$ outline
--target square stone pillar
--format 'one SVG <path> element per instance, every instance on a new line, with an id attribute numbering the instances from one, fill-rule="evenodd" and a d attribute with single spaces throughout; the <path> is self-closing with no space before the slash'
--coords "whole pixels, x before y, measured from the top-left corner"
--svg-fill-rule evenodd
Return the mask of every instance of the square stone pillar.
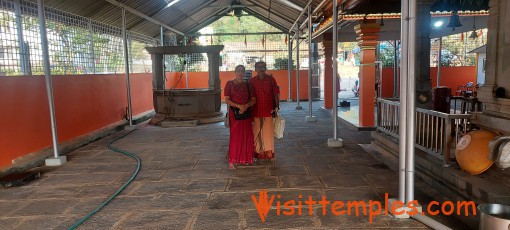
<path id="1" fill-rule="evenodd" d="M 218 92 L 215 96 L 215 110 L 217 111 L 221 110 L 221 82 L 219 77 L 220 57 L 219 52 L 216 52 L 212 53 L 207 53 L 208 58 L 209 62 L 209 76 L 208 83 L 209 89 L 213 90 L 217 90 Z"/>
<path id="2" fill-rule="evenodd" d="M 165 78 L 164 74 L 163 57 L 164 55 L 160 53 L 152 53 L 151 56 L 152 62 L 153 82 L 153 90 L 164 90 L 165 88 Z"/>
<path id="3" fill-rule="evenodd" d="M 332 37 L 333 39 L 332 33 L 326 33 L 324 34 L 323 35 L 323 39 L 322 44 L 323 42 L 325 60 L 324 65 L 324 108 L 327 109 L 332 109 L 333 107 L 333 92 L 332 88 L 333 80 L 332 81 L 333 69 L 331 68 L 338 68 L 335 66 L 333 66 L 332 56 L 333 52 L 332 50 L 333 44 Z"/>
<path id="4" fill-rule="evenodd" d="M 165 77 L 164 72 L 163 57 L 164 55 L 160 53 L 153 53 L 151 54 L 152 64 L 152 72 L 153 80 L 152 78 L 153 88 L 153 105 L 156 111 L 158 110 L 157 99 L 157 95 L 156 91 L 159 90 L 165 90 Z"/>
<path id="5" fill-rule="evenodd" d="M 494 115 L 510 118 L 510 67 L 509 63 L 510 57 L 510 13 L 510 2 L 506 0 L 490 0 L 489 5 L 490 11 L 488 25 L 489 33 L 488 31 L 486 70 L 485 84 L 479 90 L 479 100 L 482 101 L 485 107 L 484 113 Z M 496 96 L 495 91 L 499 88 L 504 89 L 506 95 Z"/>
<path id="6" fill-rule="evenodd" d="M 375 68 L 376 54 L 375 50 L 377 46 L 379 37 L 378 33 L 380 30 L 380 24 L 375 22 L 375 20 L 368 20 L 364 23 L 358 24 L 353 28 L 358 36 L 357 38 L 360 49 L 359 88 L 360 86 L 359 103 L 359 123 L 360 127 L 375 127 Z"/>
<path id="7" fill-rule="evenodd" d="M 207 53 L 208 58 L 209 62 L 209 79 L 208 81 L 209 89 L 221 89 L 221 84 L 219 76 L 220 57 L 219 53 Z"/>
<path id="8" fill-rule="evenodd" d="M 432 84 L 430 76 L 430 52 L 431 44 L 430 40 L 431 24 L 431 17 L 430 13 L 432 4 L 433 2 L 429 0 L 417 0 L 417 7 L 416 30 L 416 41 L 415 52 L 418 57 L 415 64 L 416 67 L 415 71 L 416 81 L 415 85 L 416 93 L 416 107 L 427 109 L 432 109 Z"/>

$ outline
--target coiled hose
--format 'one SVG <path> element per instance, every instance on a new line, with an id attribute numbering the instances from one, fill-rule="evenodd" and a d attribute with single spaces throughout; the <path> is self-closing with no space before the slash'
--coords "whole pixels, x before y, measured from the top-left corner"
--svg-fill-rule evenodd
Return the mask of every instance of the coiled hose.
<path id="1" fill-rule="evenodd" d="M 112 146 L 113 143 L 125 137 L 134 131 L 134 129 L 126 134 L 119 137 L 110 142 L 109 142 L 107 146 L 112 150 L 133 158 L 137 161 L 137 166 L 135 171 L 128 181 L 121 186 L 117 191 L 98 207 L 94 210 L 78 221 L 75 224 L 68 228 L 68 230 L 74 230 L 106 206 L 111 201 L 117 196 L 135 179 L 138 174 L 141 167 L 141 159 L 135 155 L 132 154 L 128 152 L 118 149 Z"/>

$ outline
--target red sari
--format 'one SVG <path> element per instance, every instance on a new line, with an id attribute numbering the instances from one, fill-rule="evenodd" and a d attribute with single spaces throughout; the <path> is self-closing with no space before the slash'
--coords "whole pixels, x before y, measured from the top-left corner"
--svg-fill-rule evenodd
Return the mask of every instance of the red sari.
<path id="1" fill-rule="evenodd" d="M 236 164 L 253 164 L 254 142 L 252 124 L 253 119 L 251 118 L 243 120 L 236 120 L 229 105 L 228 107 L 230 130 L 230 138 L 228 156 L 228 162 Z M 236 84 L 234 81 L 228 81 L 225 86 L 224 91 L 224 96 L 229 96 L 232 101 L 238 104 L 247 104 L 250 96 L 254 97 L 252 93 L 249 97 L 248 86 L 249 85 L 244 82 Z"/>

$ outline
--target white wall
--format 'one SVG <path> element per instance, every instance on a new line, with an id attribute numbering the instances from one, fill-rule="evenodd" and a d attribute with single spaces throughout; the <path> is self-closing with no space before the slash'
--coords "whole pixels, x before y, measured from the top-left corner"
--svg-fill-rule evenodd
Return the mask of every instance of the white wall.
<path id="1" fill-rule="evenodd" d="M 486 59 L 486 53 L 478 53 L 477 68 L 477 84 L 484 84 L 485 82 L 485 74 L 484 63 L 484 59 Z"/>

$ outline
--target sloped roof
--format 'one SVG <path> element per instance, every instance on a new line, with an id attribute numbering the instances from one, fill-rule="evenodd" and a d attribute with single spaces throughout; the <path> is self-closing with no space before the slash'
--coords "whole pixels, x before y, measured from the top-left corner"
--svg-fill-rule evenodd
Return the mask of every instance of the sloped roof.
<path id="1" fill-rule="evenodd" d="M 181 0 L 169 7 L 166 6 L 173 0 L 116 0 L 117 2 L 134 9 L 154 19 L 159 21 L 172 28 L 185 34 L 193 34 L 202 28 L 222 17 L 232 10 L 231 6 L 232 0 Z M 120 8 L 104 0 L 45 0 L 46 6 L 54 8 L 78 15 L 90 18 L 106 24 L 117 26 L 121 26 L 121 12 Z M 278 0 L 237 0 L 241 5 L 240 7 L 247 13 L 254 16 L 279 29 L 287 33 L 301 12 L 290 7 Z M 160 32 L 160 27 L 157 25 L 131 13 L 126 13 L 126 29 L 153 37 L 158 37 Z M 303 8 L 304 8 L 310 0 L 287 0 Z M 313 8 L 320 4 L 323 0 L 311 0 L 311 4 Z M 306 12 L 299 20 L 298 24 L 301 24 L 306 18 Z"/>
<path id="2" fill-rule="evenodd" d="M 474 49 L 474 50 L 467 52 L 470 53 L 486 53 L 486 45 L 483 45 L 479 47 Z"/>

